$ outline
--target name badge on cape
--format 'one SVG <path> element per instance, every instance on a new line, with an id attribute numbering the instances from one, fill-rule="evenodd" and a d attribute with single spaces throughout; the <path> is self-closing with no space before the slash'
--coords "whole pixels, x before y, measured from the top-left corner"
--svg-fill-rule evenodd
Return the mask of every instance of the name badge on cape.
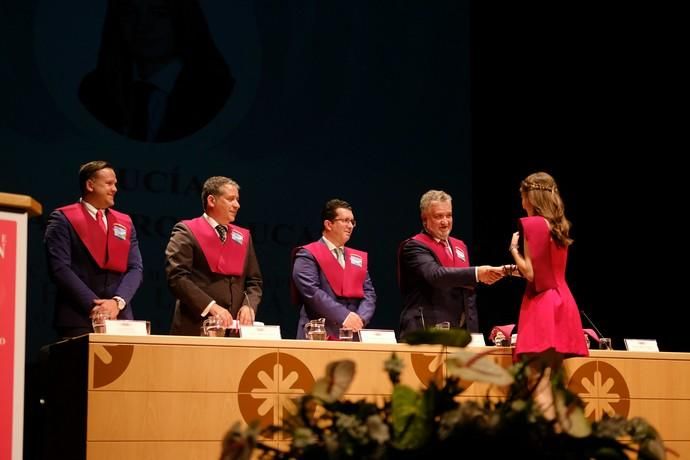
<path id="1" fill-rule="evenodd" d="M 113 226 L 113 235 L 117 238 L 121 240 L 125 240 L 127 237 L 127 232 L 126 228 L 122 225 L 118 223 L 114 223 Z"/>
<path id="2" fill-rule="evenodd" d="M 244 241 L 244 239 L 243 235 L 239 232 L 237 230 L 233 229 L 231 232 L 231 239 L 236 243 L 242 245 Z"/>

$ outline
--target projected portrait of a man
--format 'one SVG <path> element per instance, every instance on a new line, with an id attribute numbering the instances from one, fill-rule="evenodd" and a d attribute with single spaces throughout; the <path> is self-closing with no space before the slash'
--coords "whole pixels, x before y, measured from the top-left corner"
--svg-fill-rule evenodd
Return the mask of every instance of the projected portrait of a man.
<path id="1" fill-rule="evenodd" d="M 212 121 L 229 101 L 235 85 L 235 79 L 213 40 L 204 14 L 197 0 L 108 0 L 96 68 L 82 79 L 79 89 L 79 99 L 86 109 L 105 126 L 128 138 L 142 142 L 171 142 L 190 136 Z"/>

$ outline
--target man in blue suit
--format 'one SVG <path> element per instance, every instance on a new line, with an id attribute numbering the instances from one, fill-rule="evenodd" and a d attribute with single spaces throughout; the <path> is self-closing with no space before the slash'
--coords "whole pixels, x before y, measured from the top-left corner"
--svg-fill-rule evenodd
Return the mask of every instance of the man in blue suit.
<path id="1" fill-rule="evenodd" d="M 130 217 L 112 209 L 117 188 L 117 179 L 113 166 L 106 161 L 92 161 L 81 166 L 79 173 L 81 196 L 79 202 L 58 208 L 50 214 L 44 238 L 50 276 L 57 288 L 54 316 L 54 325 L 60 337 L 72 337 L 92 332 L 91 316 L 97 312 L 107 313 L 111 319 L 133 319 L 131 301 L 142 281 L 143 267 L 135 230 Z"/>
<path id="2" fill-rule="evenodd" d="M 298 340 L 305 338 L 304 324 L 313 319 L 325 318 L 327 335 L 338 337 L 340 328 L 345 326 L 359 332 L 372 318 L 375 310 L 376 295 L 367 267 L 368 257 L 366 252 L 345 247 L 356 225 L 351 205 L 344 200 L 332 199 L 326 203 L 322 212 L 322 238 L 305 246 L 297 248 L 293 257 L 292 285 L 293 299 L 296 303 L 301 304 L 297 335 Z"/>
<path id="3" fill-rule="evenodd" d="M 453 225 L 452 198 L 444 191 L 430 190 L 421 197 L 420 206 L 423 231 L 403 242 L 398 252 L 398 275 L 401 294 L 403 298 L 403 308 L 400 320 L 400 334 L 402 339 L 410 331 L 432 327 L 439 323 L 448 322 L 451 327 L 457 328 L 461 327 L 473 332 L 479 331 L 475 289 L 479 282 L 491 284 L 503 277 L 503 267 L 481 266 L 470 266 L 468 249 L 463 241 L 450 237 Z"/>

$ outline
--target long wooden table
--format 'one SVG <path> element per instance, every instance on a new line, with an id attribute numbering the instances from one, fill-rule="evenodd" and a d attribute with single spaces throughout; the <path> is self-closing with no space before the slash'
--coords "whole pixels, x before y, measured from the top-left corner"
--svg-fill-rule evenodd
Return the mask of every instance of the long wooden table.
<path id="1" fill-rule="evenodd" d="M 126 458 L 139 459 L 213 459 L 219 457 L 222 438 L 234 421 L 248 422 L 258 418 L 263 424 L 278 423 L 294 405 L 292 399 L 310 388 L 315 379 L 323 375 L 327 363 L 340 359 L 353 359 L 356 364 L 356 374 L 348 393 L 347 398 L 380 401 L 391 393 L 392 387 L 383 368 L 384 362 L 394 350 L 406 365 L 401 376 L 402 382 L 416 388 L 424 386 L 443 363 L 448 350 L 440 346 L 414 346 L 289 340 L 273 341 L 201 337 L 157 336 L 136 337 L 92 334 L 50 346 L 51 390 L 47 397 L 48 419 L 47 443 L 50 449 L 61 453 L 61 458 L 111 460 Z M 590 357 L 571 359 L 566 362 L 570 388 L 579 394 L 586 403 L 586 413 L 593 419 L 599 419 L 605 413 L 644 417 L 658 429 L 669 446 L 680 453 L 680 459 L 690 457 L 690 353 L 641 353 L 593 350 Z M 501 389 L 474 383 L 462 394 L 463 399 L 503 395 Z M 487 347 L 475 351 L 491 350 L 491 357 L 507 367 L 511 362 L 511 348 Z M 273 439 L 281 445 L 285 440 Z"/>

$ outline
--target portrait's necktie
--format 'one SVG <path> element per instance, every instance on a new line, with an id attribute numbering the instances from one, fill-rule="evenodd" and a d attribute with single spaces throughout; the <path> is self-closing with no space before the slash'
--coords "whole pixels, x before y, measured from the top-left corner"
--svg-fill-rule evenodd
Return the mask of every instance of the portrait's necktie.
<path id="1" fill-rule="evenodd" d="M 130 138 L 144 142 L 148 141 L 149 119 L 149 104 L 151 96 L 156 87 L 148 82 L 140 81 L 136 81 L 132 83 L 130 94 L 132 115 L 129 133 Z"/>

